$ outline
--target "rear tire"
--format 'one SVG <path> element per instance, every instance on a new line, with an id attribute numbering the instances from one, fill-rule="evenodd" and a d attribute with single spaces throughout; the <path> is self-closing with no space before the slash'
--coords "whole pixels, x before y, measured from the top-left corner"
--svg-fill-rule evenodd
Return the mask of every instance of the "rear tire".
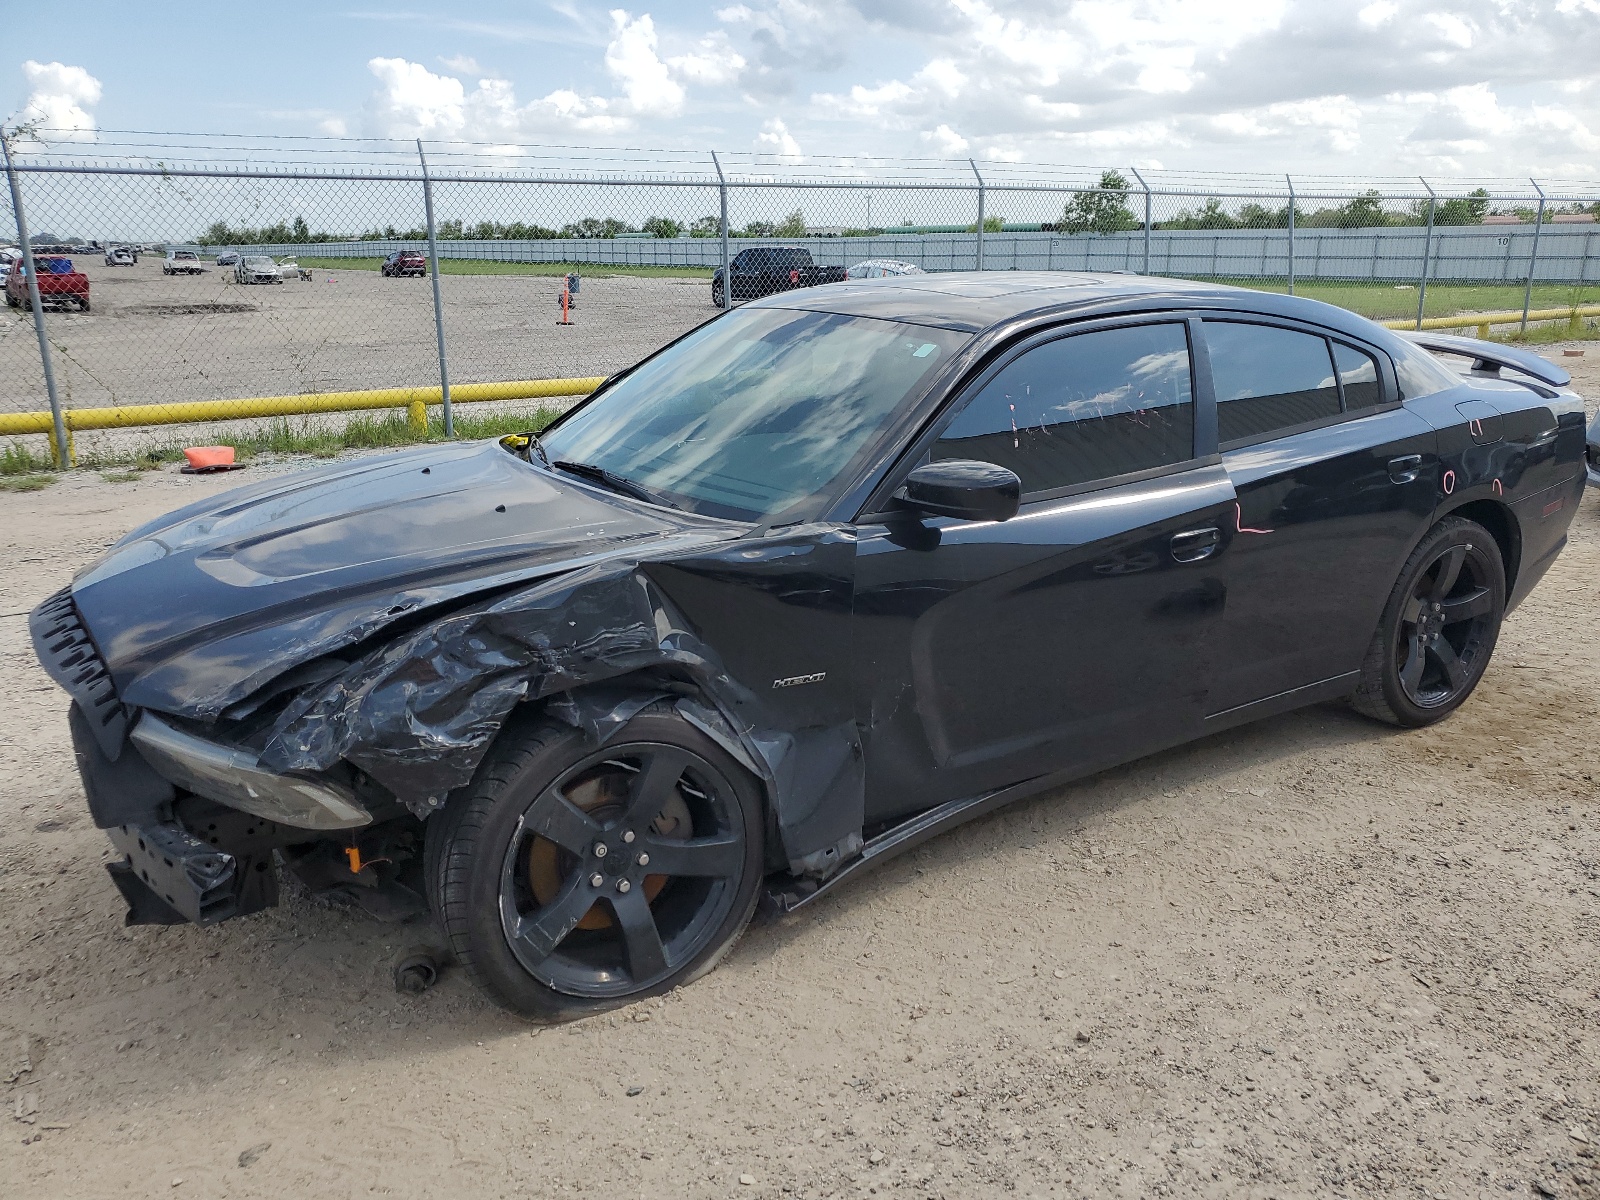
<path id="1" fill-rule="evenodd" d="M 91 309 L 90 301 L 88 297 L 83 297 L 78 300 L 78 304 L 82 312 L 89 312 Z"/>
<path id="2" fill-rule="evenodd" d="M 1352 706 L 1363 714 L 1389 724 L 1413 729 L 1430 725 L 1449 715 L 1471 695 L 1486 669 L 1500 630 L 1506 599 L 1505 569 L 1498 544 L 1484 527 L 1460 517 L 1446 517 L 1427 534 L 1410 555 L 1392 591 L 1363 664 Z"/>
<path id="3" fill-rule="evenodd" d="M 763 876 L 763 805 L 759 783 L 720 747 L 663 703 L 646 708 L 600 749 L 564 723 L 533 717 L 510 723 L 471 783 L 428 823 L 424 865 L 432 908 L 456 958 L 493 999 L 518 1015 L 542 1021 L 571 1020 L 663 993 L 710 971 L 734 944 L 754 912 Z"/>

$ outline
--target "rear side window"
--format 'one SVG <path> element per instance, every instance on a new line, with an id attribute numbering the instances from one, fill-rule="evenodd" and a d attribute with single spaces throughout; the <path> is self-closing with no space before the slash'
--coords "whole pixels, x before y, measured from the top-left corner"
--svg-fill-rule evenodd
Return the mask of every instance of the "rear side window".
<path id="1" fill-rule="evenodd" d="M 1391 350 L 1402 400 L 1416 399 L 1437 393 L 1457 385 L 1461 381 L 1449 369 L 1425 350 L 1405 342 L 1401 342 Z"/>
<path id="2" fill-rule="evenodd" d="M 1184 462 L 1193 457 L 1193 408 L 1189 346 L 1184 325 L 1178 323 L 1161 323 L 1095 331 L 1057 339 L 1027 351 L 1001 369 L 961 410 L 932 449 L 933 459 L 973 459 L 1008 467 L 1020 477 L 1024 494 L 1048 492 Z"/>
<path id="3" fill-rule="evenodd" d="M 1338 390 L 1327 342 L 1321 337 L 1271 326 L 1207 321 L 1205 331 L 1218 407 L 1218 438 L 1223 445 L 1262 438 L 1282 430 L 1341 415 Z"/>
<path id="4" fill-rule="evenodd" d="M 1343 389 L 1346 409 L 1351 411 L 1375 407 L 1382 403 L 1382 394 L 1376 362 L 1371 356 L 1350 346 L 1336 342 L 1332 343 L 1335 363 Z"/>

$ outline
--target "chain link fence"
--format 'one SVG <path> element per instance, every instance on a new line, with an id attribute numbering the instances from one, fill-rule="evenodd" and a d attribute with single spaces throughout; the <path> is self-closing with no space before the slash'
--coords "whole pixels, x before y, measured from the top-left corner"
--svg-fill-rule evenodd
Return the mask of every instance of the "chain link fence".
<path id="1" fill-rule="evenodd" d="M 1125 272 L 1208 280 L 1313 296 L 1381 320 L 1414 322 L 1476 314 L 1567 312 L 1575 325 L 1600 296 L 1600 187 L 1580 184 L 1356 183 L 1124 170 L 1089 172 L 973 162 L 863 163 L 648 156 L 624 163 L 552 161 L 465 146 L 393 147 L 330 163 L 307 151 L 255 161 L 234 153 L 179 167 L 149 144 L 94 148 L 93 158 L 70 160 L 46 148 L 17 151 L 0 220 L 0 255 L 10 267 L 0 339 L 0 435 L 54 439 L 55 410 L 78 456 L 113 457 L 154 444 L 233 439 L 267 448 L 324 437 L 323 447 L 493 432 L 527 423 L 728 307 L 779 290 L 913 270 Z M 25 224 L 36 271 L 21 252 Z"/>

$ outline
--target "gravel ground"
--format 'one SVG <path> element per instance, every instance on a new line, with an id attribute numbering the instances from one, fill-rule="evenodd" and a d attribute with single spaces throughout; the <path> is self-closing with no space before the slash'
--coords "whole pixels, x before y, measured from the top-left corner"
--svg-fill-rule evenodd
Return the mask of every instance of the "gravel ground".
<path id="1" fill-rule="evenodd" d="M 63 402 L 71 408 L 437 384 L 436 344 L 430 282 L 419 278 L 384 278 L 375 271 L 316 269 L 310 282 L 242 286 L 234 283 L 232 269 L 213 266 L 201 276 L 163 276 L 160 256 L 144 256 L 136 266 L 107 267 L 96 257 L 73 259 L 90 278 L 92 311 L 46 311 Z M 441 280 L 452 381 L 463 382 L 610 374 L 715 314 L 707 280 L 608 276 L 598 272 L 584 277 L 572 326 L 559 326 L 559 277 L 507 275 L 444 275 Z M 0 412 L 42 410 L 45 393 L 30 312 L 0 308 Z"/>
<path id="2" fill-rule="evenodd" d="M 537 1032 L 490 1007 L 457 972 L 421 998 L 397 996 L 387 977 L 399 930 L 304 901 L 215 928 L 125 929 L 68 752 L 64 700 L 27 651 L 23 614 L 122 529 L 185 500 L 241 481 L 158 473 L 118 488 L 76 477 L 38 494 L 0 495 L 0 548 L 15 568 L 0 578 L 0 692 L 14 731 L 0 747 L 0 1171 L 7 1197 L 288 1195 L 757 1197 L 974 1196 L 1600 1196 L 1600 703 L 1593 682 L 1600 669 L 1600 501 L 1582 504 L 1567 553 L 1508 624 L 1476 697 L 1434 730 L 1395 732 L 1332 704 L 1282 716 L 1141 761 L 1015 807 L 939 839 L 792 918 L 757 924 L 718 970 L 688 989 L 605 1018 Z M 1577 360 L 1590 394 L 1600 391 L 1595 365 Z"/>

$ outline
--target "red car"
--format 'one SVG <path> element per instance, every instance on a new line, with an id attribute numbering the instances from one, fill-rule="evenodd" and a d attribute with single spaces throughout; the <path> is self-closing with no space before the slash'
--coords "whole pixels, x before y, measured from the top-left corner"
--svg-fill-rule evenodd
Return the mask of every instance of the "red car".
<path id="1" fill-rule="evenodd" d="M 43 304 L 75 305 L 83 311 L 90 310 L 90 285 L 87 276 L 78 271 L 69 258 L 53 256 L 35 256 L 40 299 Z M 6 277 L 5 287 L 6 303 L 12 307 L 21 307 L 30 304 L 25 269 L 19 261 Z"/>
<path id="2" fill-rule="evenodd" d="M 425 277 L 427 270 L 427 258 L 419 251 L 397 251 L 390 254 L 381 265 L 381 274 L 387 277 L 414 275 L 418 277 Z"/>

